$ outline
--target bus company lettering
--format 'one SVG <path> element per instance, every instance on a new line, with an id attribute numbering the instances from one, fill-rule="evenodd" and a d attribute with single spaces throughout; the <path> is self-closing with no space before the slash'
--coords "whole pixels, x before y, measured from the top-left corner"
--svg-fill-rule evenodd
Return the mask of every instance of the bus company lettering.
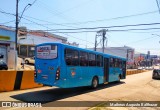
<path id="1" fill-rule="evenodd" d="M 39 47 L 38 52 L 48 52 L 50 49 L 48 46 L 46 47 Z"/>

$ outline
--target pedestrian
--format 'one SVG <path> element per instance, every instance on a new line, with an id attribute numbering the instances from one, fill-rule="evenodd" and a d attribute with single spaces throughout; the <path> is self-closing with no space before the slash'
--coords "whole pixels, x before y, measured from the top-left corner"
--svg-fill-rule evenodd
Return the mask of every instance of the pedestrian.
<path id="1" fill-rule="evenodd" d="M 21 65 L 22 65 L 21 68 L 24 69 L 24 68 L 25 60 L 24 62 L 25 58 L 22 58 Z"/>

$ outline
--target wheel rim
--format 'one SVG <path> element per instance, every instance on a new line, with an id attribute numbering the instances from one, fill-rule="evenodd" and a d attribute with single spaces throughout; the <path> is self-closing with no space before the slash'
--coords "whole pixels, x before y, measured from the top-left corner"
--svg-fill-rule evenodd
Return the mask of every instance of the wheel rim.
<path id="1" fill-rule="evenodd" d="M 93 82 L 93 87 L 97 87 L 98 81 L 97 83 L 97 79 L 94 79 Z"/>
<path id="2" fill-rule="evenodd" d="M 26 60 L 25 63 L 28 64 L 30 62 Z"/>

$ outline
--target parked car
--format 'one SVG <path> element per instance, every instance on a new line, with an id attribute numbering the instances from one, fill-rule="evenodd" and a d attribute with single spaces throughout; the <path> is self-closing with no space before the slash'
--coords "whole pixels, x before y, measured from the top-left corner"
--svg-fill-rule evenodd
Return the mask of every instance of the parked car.
<path id="1" fill-rule="evenodd" d="M 143 69 L 143 67 L 139 67 L 136 69 L 141 70 Z"/>
<path id="2" fill-rule="evenodd" d="M 7 65 L 4 61 L 0 60 L 0 70 L 8 70 L 8 66 Z"/>
<path id="3" fill-rule="evenodd" d="M 33 57 L 28 57 L 30 58 L 25 58 L 25 63 L 28 64 L 34 64 L 35 62 L 35 58 Z"/>
<path id="4" fill-rule="evenodd" d="M 152 66 L 148 66 L 147 70 L 153 70 L 155 68 Z"/>
<path id="5" fill-rule="evenodd" d="M 160 79 L 160 69 L 155 69 L 153 70 L 152 79 Z"/>

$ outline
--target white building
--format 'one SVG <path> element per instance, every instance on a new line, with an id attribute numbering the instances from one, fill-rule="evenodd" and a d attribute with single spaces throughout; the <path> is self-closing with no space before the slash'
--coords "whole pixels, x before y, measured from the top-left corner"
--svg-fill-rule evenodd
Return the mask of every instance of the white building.
<path id="1" fill-rule="evenodd" d="M 129 46 L 126 46 L 122 47 L 105 47 L 104 51 L 104 53 L 112 55 L 117 56 L 124 58 L 128 59 L 127 60 L 128 68 L 130 68 L 133 64 L 134 66 L 134 50 L 135 52 L 134 48 L 128 47 Z M 97 48 L 96 51 L 101 52 L 103 52 L 102 49 L 103 48 Z M 95 50 L 93 48 L 90 50 Z"/>
<path id="2" fill-rule="evenodd" d="M 46 32 L 40 31 L 30 31 L 26 33 L 26 37 L 22 37 L 21 36 L 21 35 L 17 36 L 21 38 L 22 39 L 19 39 L 18 43 L 21 44 L 30 44 L 35 45 L 43 43 L 58 42 L 62 43 L 66 43 L 67 39 L 68 38 L 57 35 Z M 24 36 L 24 33 L 23 35 Z"/>
<path id="3" fill-rule="evenodd" d="M 21 57 L 33 57 L 35 52 L 35 45 L 43 43 L 52 43 L 54 42 L 65 43 L 67 42 L 67 38 L 47 32 L 41 31 L 31 31 L 27 32 L 27 30 L 25 31 L 23 30 L 23 32 L 19 32 L 18 39 L 19 39 L 18 42 L 19 45 L 18 48 L 19 46 L 18 51 L 18 56 Z M 22 28 L 24 29 L 26 28 Z"/>

